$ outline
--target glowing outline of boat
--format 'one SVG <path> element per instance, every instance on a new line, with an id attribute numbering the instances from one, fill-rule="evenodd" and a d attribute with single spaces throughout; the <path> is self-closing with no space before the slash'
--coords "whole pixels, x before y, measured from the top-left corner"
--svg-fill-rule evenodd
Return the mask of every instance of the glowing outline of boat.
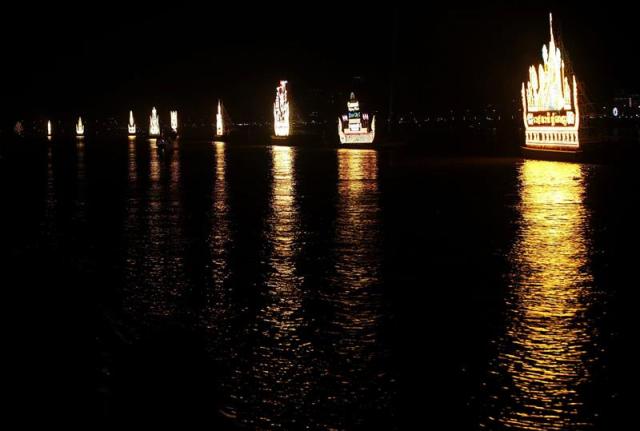
<path id="1" fill-rule="evenodd" d="M 369 114 L 360 112 L 359 102 L 355 97 L 354 92 L 351 92 L 349 101 L 347 103 L 348 113 L 338 118 L 338 133 L 341 144 L 372 144 L 375 138 L 375 114 L 373 117 L 369 126 Z M 347 126 L 345 129 L 345 123 Z"/>
<path id="2" fill-rule="evenodd" d="M 159 119 L 155 106 L 154 108 L 153 106 L 152 111 L 150 118 L 149 132 L 149 136 L 155 137 L 160 135 L 160 130 Z"/>
<path id="3" fill-rule="evenodd" d="M 274 133 L 276 138 L 285 138 L 290 136 L 290 105 L 286 86 L 288 81 L 284 80 L 280 80 L 279 85 L 276 89 L 276 97 L 273 105 L 274 123 Z"/>
<path id="4" fill-rule="evenodd" d="M 529 69 L 529 80 L 525 85 L 523 81 L 521 90 L 523 109 L 523 119 L 525 130 L 525 149 L 530 150 L 575 153 L 579 151 L 579 143 L 580 117 L 576 79 L 573 74 L 571 85 L 565 74 L 565 65 L 559 48 L 556 47 L 553 32 L 552 15 L 550 12 L 549 16 L 550 36 L 549 48 L 544 44 L 542 50 L 543 63 L 538 65 L 538 70 L 532 65 Z"/>
<path id="5" fill-rule="evenodd" d="M 177 133 L 178 129 L 178 115 L 177 110 L 174 110 L 170 111 L 170 126 L 173 132 Z"/>
<path id="6" fill-rule="evenodd" d="M 136 135 L 136 126 L 134 121 L 133 114 L 132 110 L 130 110 L 129 117 L 128 129 L 128 133 L 131 137 L 132 136 Z"/>
<path id="7" fill-rule="evenodd" d="M 79 137 L 83 137 L 84 135 L 85 129 L 80 116 L 79 115 L 78 122 L 75 127 L 76 129 L 76 136 Z"/>

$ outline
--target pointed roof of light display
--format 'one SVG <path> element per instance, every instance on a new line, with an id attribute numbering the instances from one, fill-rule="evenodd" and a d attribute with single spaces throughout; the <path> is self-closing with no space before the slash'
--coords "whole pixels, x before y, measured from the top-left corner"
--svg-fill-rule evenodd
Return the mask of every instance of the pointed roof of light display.
<path id="1" fill-rule="evenodd" d="M 84 134 L 84 126 L 82 121 L 81 116 L 79 116 L 78 121 L 76 125 L 76 132 L 79 136 L 80 135 Z"/>
<path id="2" fill-rule="evenodd" d="M 522 84 L 523 103 L 526 103 L 525 108 L 531 112 L 572 110 L 577 100 L 577 92 L 575 75 L 571 75 L 572 79 L 571 86 L 566 74 L 565 64 L 560 50 L 556 45 L 553 30 L 552 13 L 549 14 L 550 36 L 549 46 L 543 44 L 542 53 L 543 63 L 538 64 L 537 70 L 535 66 L 529 67 L 529 82 Z"/>
<path id="3" fill-rule="evenodd" d="M 216 120 L 216 136 L 222 136 L 228 134 L 231 125 L 231 121 L 225 108 L 223 103 L 222 103 L 221 99 L 218 99 L 217 107 Z"/>

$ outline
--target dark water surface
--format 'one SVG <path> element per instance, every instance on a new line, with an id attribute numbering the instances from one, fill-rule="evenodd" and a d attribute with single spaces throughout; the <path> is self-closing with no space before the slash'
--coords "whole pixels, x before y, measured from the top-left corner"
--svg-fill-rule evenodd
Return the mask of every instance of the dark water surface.
<path id="1" fill-rule="evenodd" d="M 532 430 L 621 429 L 632 418 L 636 376 L 632 336 L 636 254 L 627 252 L 638 232 L 634 208 L 640 201 L 634 174 L 618 167 L 514 159 L 430 158 L 411 148 L 372 150 L 237 146 L 220 142 L 182 141 L 171 153 L 159 154 L 153 141 L 124 139 L 22 143 L 8 151 L 0 166 L 3 286 L 9 372 L 13 377 L 11 408 L 25 421 L 109 426 L 175 424 L 185 429 L 288 429 L 513 429 Z"/>

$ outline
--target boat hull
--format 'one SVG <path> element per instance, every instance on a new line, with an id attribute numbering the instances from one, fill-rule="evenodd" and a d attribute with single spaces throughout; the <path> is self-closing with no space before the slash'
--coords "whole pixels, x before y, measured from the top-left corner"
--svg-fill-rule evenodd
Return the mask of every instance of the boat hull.
<path id="1" fill-rule="evenodd" d="M 578 149 L 554 149 L 522 146 L 521 149 L 524 157 L 533 159 L 577 162 L 582 160 L 582 151 Z"/>
<path id="2" fill-rule="evenodd" d="M 379 146 L 371 142 L 372 143 L 338 143 L 335 147 L 342 149 L 374 149 L 379 147 Z"/>
<path id="3" fill-rule="evenodd" d="M 225 134 L 221 135 L 214 135 L 213 140 L 215 141 L 226 142 L 230 141 L 230 135 L 228 134 Z"/>
<path id="4" fill-rule="evenodd" d="M 271 135 L 271 144 L 273 145 L 290 146 L 294 146 L 298 144 L 299 138 L 295 136 L 292 135 L 288 136 L 281 136 Z"/>
<path id="5" fill-rule="evenodd" d="M 375 132 L 363 133 L 346 133 L 344 132 L 339 134 L 340 141 L 344 146 L 351 145 L 372 145 L 375 137 Z"/>

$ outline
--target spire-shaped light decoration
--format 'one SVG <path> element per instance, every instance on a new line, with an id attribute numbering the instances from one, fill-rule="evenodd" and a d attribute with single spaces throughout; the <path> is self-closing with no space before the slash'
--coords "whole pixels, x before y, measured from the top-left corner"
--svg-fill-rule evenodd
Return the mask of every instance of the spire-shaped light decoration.
<path id="1" fill-rule="evenodd" d="M 170 111 L 170 121 L 171 129 L 175 132 L 177 132 L 178 126 L 178 115 L 177 111 L 173 110 L 175 111 Z"/>
<path id="2" fill-rule="evenodd" d="M 129 116 L 128 131 L 129 135 L 135 135 L 136 133 L 136 127 L 133 116 L 133 112 L 130 110 Z"/>
<path id="3" fill-rule="evenodd" d="M 286 86 L 288 81 L 282 80 L 277 88 L 275 101 L 273 106 L 274 118 L 274 130 L 275 136 L 289 136 L 290 132 L 290 127 L 289 116 L 290 118 L 289 104 Z"/>
<path id="4" fill-rule="evenodd" d="M 52 127 L 51 122 L 52 121 L 48 120 L 47 125 L 47 136 L 50 137 L 52 136 Z"/>
<path id="5" fill-rule="evenodd" d="M 84 135 L 84 125 L 83 125 L 81 117 L 80 116 L 76 125 L 76 134 L 79 138 L 80 137 Z"/>
<path id="6" fill-rule="evenodd" d="M 522 84 L 523 118 L 526 132 L 526 146 L 534 148 L 539 147 L 551 149 L 574 151 L 578 148 L 579 113 L 577 89 L 575 76 L 571 74 L 571 82 L 566 75 L 565 66 L 560 49 L 555 45 L 551 13 L 549 17 L 550 27 L 550 39 L 549 46 L 543 45 L 542 52 L 543 63 L 529 68 L 529 82 Z"/>
<path id="7" fill-rule="evenodd" d="M 160 129 L 159 120 L 155 106 L 154 108 L 153 106 L 152 111 L 150 118 L 149 135 L 152 136 L 159 136 L 160 134 Z"/>
<path id="8" fill-rule="evenodd" d="M 225 133 L 222 112 L 221 102 L 220 99 L 218 101 L 216 119 L 216 136 L 220 137 L 224 135 Z"/>

